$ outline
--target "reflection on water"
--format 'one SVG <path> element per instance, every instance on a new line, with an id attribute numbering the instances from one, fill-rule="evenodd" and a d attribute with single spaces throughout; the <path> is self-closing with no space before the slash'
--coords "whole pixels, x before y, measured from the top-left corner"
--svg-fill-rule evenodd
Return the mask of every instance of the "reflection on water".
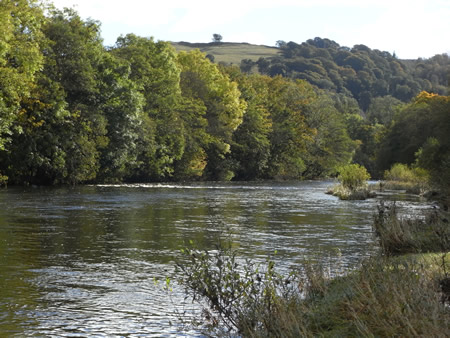
<path id="1" fill-rule="evenodd" d="M 164 184 L 151 184 L 92 186 L 69 188 L 9 188 L 0 191 L 0 332 L 10 335 L 77 336 L 95 335 L 120 336 L 174 336 L 184 332 L 187 336 L 196 335 L 181 327 L 177 319 L 179 313 L 185 312 L 189 315 L 196 310 L 175 283 L 171 292 L 165 291 L 160 283 L 155 282 L 172 274 L 177 252 L 191 239 L 199 248 L 212 249 L 217 242 L 220 234 L 232 234 L 233 245 L 241 250 L 243 256 L 261 260 L 277 251 L 276 260 L 285 267 L 294 266 L 305 259 L 337 258 L 336 252 L 340 251 L 342 265 L 352 265 L 373 249 L 371 222 L 377 201 L 341 201 L 323 193 L 330 182 L 290 183 L 203 183 L 178 185 Z M 423 202 L 412 196 L 387 194 L 379 198 L 395 200 L 405 215 L 423 209 Z"/>

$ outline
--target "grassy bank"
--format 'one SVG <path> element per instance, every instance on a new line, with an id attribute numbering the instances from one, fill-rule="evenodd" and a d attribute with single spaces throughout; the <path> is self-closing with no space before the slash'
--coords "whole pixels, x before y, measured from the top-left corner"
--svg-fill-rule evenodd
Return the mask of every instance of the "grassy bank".
<path id="1" fill-rule="evenodd" d="M 409 166 L 399 163 L 395 163 L 390 170 L 385 171 L 384 176 L 384 180 L 371 187 L 377 190 L 403 190 L 408 193 L 422 195 L 426 194 L 430 190 L 429 177 L 429 173 L 424 169 L 417 167 L 410 168 Z"/>
<path id="2" fill-rule="evenodd" d="M 394 204 L 388 206 L 380 204 L 374 219 L 373 227 L 381 248 L 379 254 L 363 261 L 358 268 L 344 272 L 332 273 L 321 265 L 304 265 L 286 275 L 277 273 L 274 263 L 269 261 L 263 266 L 247 261 L 239 261 L 237 252 L 229 248 L 220 248 L 213 252 L 200 252 L 190 249 L 183 251 L 187 259 L 181 265 L 180 280 L 190 295 L 204 305 L 202 328 L 210 335 L 239 335 L 247 337 L 287 337 L 392 336 L 416 336 L 439 337 L 450 336 L 450 232 L 446 212 L 433 209 L 422 218 L 414 219 L 401 219 L 398 215 Z"/>
<path id="3" fill-rule="evenodd" d="M 442 294 L 441 283 L 450 267 L 448 256 L 444 258 L 445 265 L 443 265 L 441 255 L 416 255 L 402 258 L 373 258 L 363 262 L 361 268 L 345 276 L 333 279 L 315 278 L 320 282 L 310 283 L 306 299 L 281 299 L 271 319 L 271 324 L 256 330 L 244 332 L 244 336 L 276 336 L 280 337 L 319 336 L 329 337 L 346 336 L 446 336 L 450 335 L 449 318 L 449 310 L 445 306 L 443 300 L 450 294 Z"/>
<path id="4" fill-rule="evenodd" d="M 445 252 L 450 250 L 450 234 L 449 217 L 448 212 L 443 211 L 435 207 L 424 214 L 422 218 L 402 218 L 398 216 L 397 209 L 395 203 L 388 205 L 381 203 L 378 207 L 378 211 L 374 218 L 373 228 L 378 238 L 383 255 L 395 255 L 411 253 Z"/>

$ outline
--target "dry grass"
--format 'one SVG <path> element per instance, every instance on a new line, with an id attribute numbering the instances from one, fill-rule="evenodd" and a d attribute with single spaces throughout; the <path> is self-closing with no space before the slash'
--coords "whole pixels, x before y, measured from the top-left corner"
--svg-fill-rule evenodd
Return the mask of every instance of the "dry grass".
<path id="1" fill-rule="evenodd" d="M 260 337 L 338 337 L 359 336 L 370 337 L 374 336 L 385 337 L 397 336 L 406 337 L 424 336 L 431 337 L 444 337 L 450 335 L 450 311 L 444 300 L 446 296 L 441 293 L 440 282 L 447 277 L 446 272 L 450 267 L 450 261 L 441 255 L 427 256 L 412 256 L 400 259 L 374 257 L 364 262 L 360 269 L 342 277 L 331 279 L 315 276 L 314 288 L 320 292 L 309 293 L 306 299 L 281 299 L 277 305 L 276 315 L 271 317 L 270 331 L 264 329 L 257 331 L 245 332 L 243 336 Z"/>
<path id="2" fill-rule="evenodd" d="M 214 290 L 212 301 L 220 300 L 227 307 L 209 329 L 222 335 L 250 337 L 401 337 L 450 337 L 450 232 L 447 217 L 433 209 L 424 219 L 399 219 L 394 204 L 387 207 L 381 204 L 375 217 L 374 228 L 380 240 L 381 251 L 379 255 L 364 260 L 358 269 L 331 273 L 321 265 L 306 265 L 286 277 L 276 273 L 272 261 L 266 271 L 254 269 L 249 261 L 245 268 L 245 275 L 238 272 L 234 260 L 228 265 L 229 257 L 236 258 L 236 253 L 224 251 L 218 255 L 203 254 L 196 256 L 187 251 L 194 264 L 186 269 L 188 285 L 197 294 L 206 290 Z M 224 327 L 237 329 L 226 332 Z M 206 275 L 198 272 L 209 271 Z M 200 299 L 200 303 L 205 304 L 204 299 Z M 236 320 L 230 324 L 229 318 Z"/>
<path id="3" fill-rule="evenodd" d="M 339 197 L 342 200 L 364 200 L 368 198 L 372 198 L 376 196 L 376 194 L 372 191 L 365 187 L 359 189 L 353 190 L 349 189 L 345 187 L 341 184 L 338 184 L 331 187 L 330 186 L 326 192 L 326 193 L 335 196 Z"/>
<path id="4" fill-rule="evenodd" d="M 426 214 L 424 219 L 419 219 L 399 218 L 395 203 L 388 205 L 381 203 L 378 207 L 378 211 L 375 217 L 373 225 L 376 234 L 379 240 L 380 246 L 384 254 L 391 255 L 395 255 L 409 253 L 436 252 L 444 252 L 450 250 L 450 228 L 447 216 L 442 212 L 437 209 L 432 209 Z"/>

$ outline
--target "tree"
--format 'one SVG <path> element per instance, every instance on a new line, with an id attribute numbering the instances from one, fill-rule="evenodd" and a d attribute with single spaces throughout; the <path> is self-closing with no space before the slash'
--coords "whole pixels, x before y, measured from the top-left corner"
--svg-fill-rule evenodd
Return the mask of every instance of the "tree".
<path id="1" fill-rule="evenodd" d="M 307 147 L 308 155 L 305 159 L 307 169 L 304 174 L 307 178 L 313 178 L 330 175 L 335 173 L 338 167 L 350 163 L 356 147 L 356 142 L 351 139 L 348 134 L 345 122 L 345 116 L 339 113 L 335 107 L 334 103 L 330 97 L 320 91 L 312 96 L 309 103 L 305 108 L 304 113 L 308 127 L 314 130 L 313 137 L 308 140 Z"/>
<path id="2" fill-rule="evenodd" d="M 215 43 L 221 43 L 223 38 L 222 35 L 218 34 L 214 33 L 216 34 L 213 34 L 213 39 L 211 40 Z"/>
<path id="3" fill-rule="evenodd" d="M 450 135 L 450 97 L 422 92 L 410 104 L 405 106 L 396 116 L 392 125 L 385 134 L 377 155 L 377 163 L 380 171 L 388 169 L 395 163 L 412 164 L 418 156 L 421 167 L 430 170 L 432 180 L 439 181 L 448 177 L 446 170 L 449 164 L 448 158 L 449 156 L 450 143 L 448 135 Z"/>
<path id="4" fill-rule="evenodd" d="M 67 172 L 64 182 L 73 184 L 95 179 L 100 166 L 100 152 L 108 143 L 106 126 L 107 121 L 101 110 L 102 102 L 102 95 L 98 80 L 100 63 L 105 52 L 100 35 L 99 23 L 91 20 L 83 21 L 75 11 L 70 9 L 61 10 L 53 10 L 49 19 L 43 30 L 50 43 L 46 51 L 47 61 L 44 70 L 45 75 L 53 82 L 58 83 L 62 90 L 69 114 L 69 120 L 64 131 L 64 140 L 62 148 L 66 154 L 65 167 Z"/>
<path id="5" fill-rule="evenodd" d="M 242 122 L 233 135 L 233 141 L 231 147 L 231 156 L 236 165 L 236 178 L 242 180 L 250 180 L 267 178 L 270 155 L 270 141 L 269 136 L 272 130 L 272 121 L 270 115 L 268 103 L 269 83 L 271 78 L 255 74 L 250 76 L 242 74 L 236 66 L 226 68 L 226 69 L 232 80 L 237 82 L 241 97 L 248 104 Z"/>
<path id="6" fill-rule="evenodd" d="M 210 62 L 199 50 L 188 52 L 180 52 L 178 55 L 178 61 L 181 67 L 181 91 L 184 98 L 203 108 L 199 112 L 204 112 L 204 117 L 207 122 L 206 131 L 209 137 L 204 140 L 201 148 L 205 151 L 208 161 L 205 170 L 206 177 L 210 179 L 231 179 L 234 174 L 233 169 L 228 164 L 226 156 L 230 153 L 230 148 L 233 134 L 241 123 L 246 106 L 245 102 L 240 98 L 241 94 L 236 83 L 231 81 L 227 75 L 221 72 L 218 66 Z M 202 119 L 197 113 L 194 119 Z"/>
<path id="7" fill-rule="evenodd" d="M 383 97 L 378 97 L 373 99 L 369 107 L 367 114 L 369 120 L 373 123 L 379 123 L 388 127 L 394 117 L 396 111 L 402 106 L 403 102 L 391 96 L 385 96 Z"/>
<path id="8" fill-rule="evenodd" d="M 281 49 L 281 48 L 285 48 L 287 45 L 287 43 L 283 40 L 277 40 L 276 42 L 276 46 Z"/>
<path id="9" fill-rule="evenodd" d="M 272 122 L 272 129 L 269 136 L 270 142 L 270 155 L 268 172 L 271 177 L 289 179 L 296 179 L 301 178 L 303 173 L 306 169 L 305 161 L 307 142 L 312 136 L 314 131 L 307 126 L 304 113 L 310 99 L 314 94 L 312 87 L 304 81 L 295 82 L 285 79 L 281 76 L 277 76 L 269 81 L 268 88 L 268 108 Z"/>
<path id="10" fill-rule="evenodd" d="M 41 46 L 44 40 L 41 28 L 45 20 L 42 7 L 38 1 L 32 0 L 18 0 L 16 1 L 0 1 L 0 29 L 1 33 L 0 38 L 0 150 L 4 149 L 9 137 L 12 133 L 11 126 L 17 116 L 20 102 L 28 97 L 34 86 L 35 75 L 41 68 L 43 61 L 43 56 Z"/>
<path id="11" fill-rule="evenodd" d="M 139 165 L 138 159 L 139 153 L 139 143 L 143 137 L 145 123 L 146 117 L 143 109 L 144 103 L 144 97 L 139 91 L 136 83 L 130 79 L 130 65 L 125 61 L 119 59 L 110 53 L 105 53 L 100 64 L 98 79 L 101 104 L 100 109 L 106 118 L 107 124 L 106 128 L 107 132 L 108 144 L 102 149 L 100 159 L 100 167 L 98 179 L 102 181 L 113 182 L 120 182 L 132 176 L 133 172 Z"/>
<path id="12" fill-rule="evenodd" d="M 180 81 L 180 68 L 177 62 L 175 51 L 169 43 L 161 41 L 156 42 L 151 38 L 144 38 L 129 34 L 124 37 L 120 37 L 112 51 L 114 55 L 129 63 L 130 67 L 130 78 L 136 85 L 144 99 L 144 114 L 141 135 L 139 142 L 139 157 L 140 165 L 133 178 L 139 180 L 154 180 L 171 179 L 175 169 L 175 162 L 182 158 L 185 146 L 183 121 L 180 115 L 179 106 L 181 98 Z"/>

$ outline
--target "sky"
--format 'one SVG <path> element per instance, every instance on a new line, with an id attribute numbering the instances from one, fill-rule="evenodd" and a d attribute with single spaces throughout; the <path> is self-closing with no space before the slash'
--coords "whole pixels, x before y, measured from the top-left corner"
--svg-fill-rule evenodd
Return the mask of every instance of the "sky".
<path id="1" fill-rule="evenodd" d="M 450 53 L 450 0 L 231 0 L 221 1 L 198 0 L 50 0 L 57 8 L 70 7 L 75 8 L 83 19 L 89 18 L 100 21 L 104 44 L 111 47 L 120 35 L 131 33 L 145 37 L 152 37 L 156 40 L 198 42 L 211 42 L 213 34 L 221 34 L 224 42 L 244 42 L 274 46 L 278 40 L 293 41 L 299 44 L 315 37 L 327 38 L 333 40 L 342 46 L 352 47 L 356 44 L 364 44 L 370 48 L 395 53 L 401 59 L 429 58 L 436 54 Z"/>

